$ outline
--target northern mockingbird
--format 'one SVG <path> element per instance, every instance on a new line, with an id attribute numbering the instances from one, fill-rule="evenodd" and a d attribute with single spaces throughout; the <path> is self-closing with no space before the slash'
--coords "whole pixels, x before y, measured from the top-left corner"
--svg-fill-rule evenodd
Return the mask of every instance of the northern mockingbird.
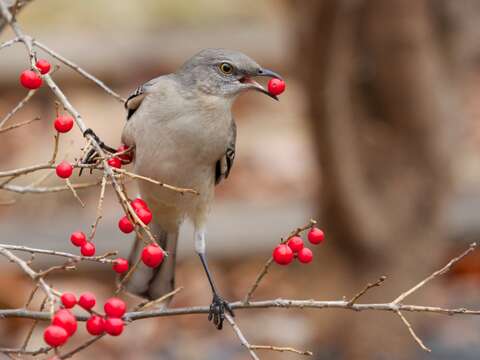
<path id="1" fill-rule="evenodd" d="M 159 243 L 169 254 L 159 268 L 151 269 L 140 263 L 139 267 L 129 280 L 126 287 L 128 291 L 149 299 L 155 299 L 173 290 L 176 251 L 179 228 L 186 217 L 193 222 L 195 249 L 205 270 L 213 295 L 209 317 L 218 329 L 222 329 L 225 311 L 233 313 L 228 303 L 220 296 L 206 261 L 206 222 L 214 196 L 215 185 L 228 176 L 231 170 L 235 155 L 236 127 L 231 110 L 232 104 L 238 95 L 248 90 L 256 90 L 278 100 L 252 78 L 259 76 L 281 78 L 278 74 L 262 67 L 243 53 L 221 49 L 207 49 L 201 51 L 188 60 L 174 73 L 155 78 L 136 89 L 128 98 L 125 105 L 128 112 L 122 138 L 124 144 L 135 147 L 134 172 L 176 186 L 195 189 L 199 192 L 199 196 L 185 196 L 147 182 L 138 182 L 141 197 L 148 203 L 153 215 L 151 228 Z M 138 238 L 130 256 L 131 264 L 139 259 L 142 243 Z"/>

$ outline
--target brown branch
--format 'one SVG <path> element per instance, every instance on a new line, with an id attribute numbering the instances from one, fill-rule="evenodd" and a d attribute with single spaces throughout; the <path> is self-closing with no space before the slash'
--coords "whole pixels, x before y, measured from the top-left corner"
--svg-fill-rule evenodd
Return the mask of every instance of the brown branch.
<path id="1" fill-rule="evenodd" d="M 250 344 L 245 337 L 238 326 L 233 319 L 229 314 L 225 314 L 225 318 L 232 328 L 239 339 L 241 344 L 248 350 L 250 354 L 252 359 L 256 360 L 260 360 L 253 350 Z"/>
<path id="2" fill-rule="evenodd" d="M 94 223 L 92 226 L 91 232 L 89 236 L 89 241 L 93 241 L 93 240 L 95 236 L 98 225 L 102 217 L 102 209 L 105 193 L 107 181 L 106 177 L 105 176 L 102 178 L 100 194 L 97 207 L 96 218 Z"/>
<path id="3" fill-rule="evenodd" d="M 312 356 L 314 354 L 310 351 L 299 350 L 291 347 L 280 347 L 268 345 L 250 345 L 250 349 L 255 350 L 270 350 L 280 352 L 291 352 L 299 355 Z"/>
<path id="4" fill-rule="evenodd" d="M 374 283 L 369 283 L 359 292 L 355 295 L 348 301 L 348 305 L 352 305 L 362 296 L 369 290 L 374 287 L 376 287 L 381 286 L 384 281 L 385 281 L 387 277 L 386 276 L 382 276 Z"/>
<path id="5" fill-rule="evenodd" d="M 29 90 L 29 91 L 25 97 L 1 120 L 0 121 L 0 129 L 2 129 L 6 122 L 13 117 L 13 115 L 21 109 L 32 97 L 36 92 L 38 90 Z"/>
<path id="6" fill-rule="evenodd" d="M 102 89 L 117 100 L 123 104 L 126 100 L 114 91 L 103 82 L 89 73 L 84 70 L 76 64 L 50 49 L 45 45 L 35 40 L 34 39 L 33 45 L 41 49 L 50 55 L 63 63 L 87 79 L 93 82 Z"/>
<path id="7" fill-rule="evenodd" d="M 437 277 L 449 271 L 452 267 L 456 263 L 461 260 L 473 251 L 474 251 L 477 246 L 477 243 L 472 243 L 468 249 L 458 256 L 449 261 L 445 266 L 440 269 L 436 271 L 426 278 L 410 289 L 406 291 L 396 298 L 396 299 L 392 302 L 396 304 L 400 303 L 407 297 Z"/>
<path id="8" fill-rule="evenodd" d="M 102 337 L 106 335 L 104 334 L 97 336 L 87 341 L 81 345 L 69 352 L 62 355 L 58 354 L 57 355 L 58 358 L 61 359 L 66 359 L 70 358 L 77 353 L 93 344 L 102 338 Z"/>
<path id="9" fill-rule="evenodd" d="M 31 124 L 33 122 L 40 120 L 40 117 L 35 117 L 33 119 L 15 124 L 9 126 L 4 128 L 0 128 L 0 134 L 18 128 Z"/>
<path id="10" fill-rule="evenodd" d="M 116 256 L 118 252 L 109 252 L 105 254 L 97 256 L 89 257 L 82 256 L 60 251 L 40 249 L 23 246 L 15 245 L 4 244 L 0 244 L 0 249 L 4 249 L 12 251 L 16 251 L 27 252 L 33 254 L 39 254 L 55 256 L 64 257 L 71 259 L 76 262 L 83 261 L 90 261 L 104 263 L 111 264 L 115 261 L 113 259 L 109 259 L 109 257 Z"/>
<path id="11" fill-rule="evenodd" d="M 143 303 L 138 304 L 135 308 L 135 311 L 140 311 L 146 309 L 146 308 L 154 306 L 172 297 L 178 293 L 184 288 L 180 287 L 162 296 L 157 299 Z"/>
<path id="12" fill-rule="evenodd" d="M 401 312 L 399 310 L 395 312 L 397 313 L 397 314 L 405 325 L 409 331 L 414 340 L 416 341 L 421 348 L 427 352 L 431 352 L 431 349 L 430 349 L 424 345 L 423 341 L 417 336 L 413 329 L 411 325 Z"/>
<path id="13" fill-rule="evenodd" d="M 194 194 L 195 195 L 199 195 L 198 191 L 194 190 L 195 189 L 182 188 L 174 186 L 155 180 L 151 178 L 139 175 L 134 173 L 128 172 L 129 171 L 123 169 L 113 168 L 114 171 L 118 173 L 123 174 L 127 176 L 135 179 L 139 179 L 145 181 L 155 184 L 170 190 L 178 192 L 183 195 L 186 193 Z"/>

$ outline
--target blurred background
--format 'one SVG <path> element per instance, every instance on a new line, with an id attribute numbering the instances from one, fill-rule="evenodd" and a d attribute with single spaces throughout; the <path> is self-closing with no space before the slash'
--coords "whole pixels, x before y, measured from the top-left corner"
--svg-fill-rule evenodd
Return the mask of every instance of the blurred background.
<path id="1" fill-rule="evenodd" d="M 308 265 L 274 266 L 256 293 L 255 299 L 289 298 L 329 300 L 349 298 L 367 283 L 387 274 L 389 280 L 362 298 L 363 302 L 387 302 L 440 267 L 478 238 L 480 205 L 480 135 L 479 0 L 276 0 L 169 0 L 118 1 L 44 0 L 31 2 L 17 17 L 22 27 L 29 34 L 98 77 L 123 96 L 153 77 L 173 71 L 185 60 L 204 47 L 221 47 L 239 50 L 286 77 L 287 89 L 279 103 L 253 93 L 242 96 L 233 107 L 238 128 L 237 153 L 231 177 L 217 188 L 217 198 L 209 224 L 207 249 L 214 274 L 226 299 L 242 299 L 281 236 L 315 218 L 327 233 L 327 241 L 314 249 L 314 261 Z M 395 314 L 370 312 L 358 313 L 336 310 L 268 310 L 237 311 L 237 322 L 251 343 L 312 349 L 315 359 L 479 359 L 480 322 L 474 318 L 405 313 L 433 354 L 424 354 Z M 131 324 L 121 338 L 105 338 L 75 358 L 197 360 L 250 359 L 229 327 L 218 333 L 202 315 L 145 320 Z M 68 235 L 77 229 L 88 231 L 94 220 L 99 188 L 79 192 L 87 207 L 81 208 L 70 192 L 41 195 L 18 195 L 0 192 L 0 242 L 71 251 Z M 45 86 L 8 124 L 41 116 L 41 121 L 0 135 L 0 170 L 5 170 L 44 162 L 50 158 L 53 144 L 54 99 Z M 107 144 L 118 144 L 126 115 L 121 104 L 61 63 L 54 77 L 87 122 Z M 408 299 L 413 304 L 476 308 L 480 299 L 480 255 L 474 253 L 442 278 Z M 182 231 L 176 284 L 185 288 L 170 305 L 177 306 L 209 304 L 211 292 L 194 251 L 192 229 L 187 224 Z M 110 296 L 115 284 L 111 268 L 84 263 L 74 272 L 49 277 L 55 287 L 77 293 L 91 289 L 102 299 Z M 29 65 L 21 44 L 0 51 L 0 118 L 26 94 L 18 83 L 18 74 Z M 98 253 L 117 248 L 126 255 L 133 239 L 118 232 L 116 222 L 123 212 L 109 188 L 96 241 Z M 33 285 L 14 265 L 0 259 L 0 308 L 22 307 Z M 0 347 L 20 347 L 29 327 L 28 321 L 0 320 Z M 61 158 L 75 160 L 84 141 L 77 130 L 61 137 Z M 297 355 L 259 351 L 261 359 L 294 359 Z M 40 270 L 56 263 L 59 259 L 37 256 L 35 263 Z M 88 338 L 82 325 L 72 347 Z M 42 346 L 41 331 L 36 331 L 31 346 Z M 8 28 L 0 34 L 0 43 L 13 37 Z M 43 185 L 62 184 L 52 175 Z M 25 185 L 44 174 L 19 179 Z M 73 177 L 74 182 L 89 181 L 89 176 Z M 130 183 L 129 194 L 135 194 L 135 183 Z"/>

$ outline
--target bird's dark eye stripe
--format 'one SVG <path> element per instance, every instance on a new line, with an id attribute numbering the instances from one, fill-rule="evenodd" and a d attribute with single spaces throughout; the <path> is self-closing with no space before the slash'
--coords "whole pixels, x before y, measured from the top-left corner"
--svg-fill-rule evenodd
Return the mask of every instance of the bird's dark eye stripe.
<path id="1" fill-rule="evenodd" d="M 222 63 L 220 64 L 219 65 L 219 69 L 225 74 L 231 74 L 233 71 L 233 66 L 231 64 L 227 63 Z"/>

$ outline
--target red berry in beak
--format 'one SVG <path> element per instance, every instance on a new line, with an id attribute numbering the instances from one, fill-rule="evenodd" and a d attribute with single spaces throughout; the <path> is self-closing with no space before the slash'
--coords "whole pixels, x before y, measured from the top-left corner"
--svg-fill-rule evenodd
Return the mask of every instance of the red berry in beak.
<path id="1" fill-rule="evenodd" d="M 274 78 L 272 79 L 270 79 L 268 83 L 268 90 L 270 94 L 274 95 L 278 95 L 284 92 L 286 87 L 285 81 L 280 79 Z"/>

